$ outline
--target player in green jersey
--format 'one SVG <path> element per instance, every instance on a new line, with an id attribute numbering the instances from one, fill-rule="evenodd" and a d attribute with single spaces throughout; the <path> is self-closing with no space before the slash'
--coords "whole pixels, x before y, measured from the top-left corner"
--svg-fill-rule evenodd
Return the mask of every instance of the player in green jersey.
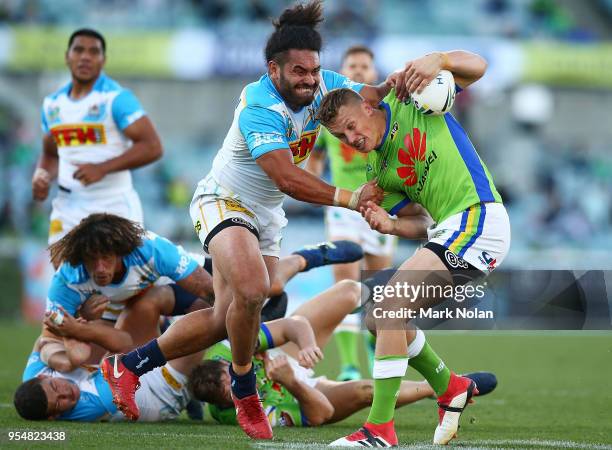
<path id="1" fill-rule="evenodd" d="M 383 234 L 371 229 L 359 212 L 331 206 L 326 208 L 325 222 L 327 239 L 334 240 L 341 239 L 354 241 L 361 245 L 364 250 L 363 270 L 376 271 L 391 267 L 393 253 L 397 240 L 395 236 Z M 323 128 L 316 142 L 315 147 L 307 164 L 307 169 L 320 177 L 328 157 L 332 183 L 343 189 L 354 190 L 366 182 L 367 155 L 359 152 L 336 138 Z M 362 337 L 359 315 L 348 315 L 335 331 L 334 336 L 340 358 L 341 370 L 337 379 L 341 381 L 352 380 L 361 378 L 359 367 L 358 345 Z M 376 83 L 378 76 L 374 62 L 374 53 L 366 46 L 352 46 L 343 53 L 341 73 L 356 82 L 369 84 Z M 361 266 L 360 262 L 347 264 L 333 265 L 335 283 L 345 279 L 358 280 Z M 371 354 L 368 359 L 373 361 L 373 339 L 369 333 L 366 336 L 366 345 Z"/>
<path id="2" fill-rule="evenodd" d="M 409 92 L 420 91 L 443 69 L 450 70 L 454 75 L 458 91 L 478 80 L 486 71 L 486 62 L 480 56 L 464 51 L 433 53 L 411 61 L 396 82 L 395 89 L 375 108 L 343 89 L 329 92 L 318 111 L 318 118 L 336 137 L 360 151 L 368 154 L 368 179 L 375 179 L 386 194 L 381 206 L 371 203 L 362 212 L 373 229 L 409 238 L 428 238 L 427 244 L 401 265 L 399 270 L 385 287 L 392 293 L 379 304 L 387 314 L 369 315 L 369 327 L 376 330 L 377 339 L 374 369 L 374 401 L 365 425 L 358 431 L 333 443 L 342 446 L 388 446 L 397 444 L 393 421 L 396 394 L 408 363 L 421 373 L 435 390 L 438 400 L 440 420 L 434 435 L 434 444 L 446 444 L 455 436 L 461 413 L 477 390 L 473 381 L 453 374 L 426 342 L 417 356 L 408 358 L 405 319 L 389 314 L 408 310 L 414 313 L 438 303 L 444 299 L 420 296 L 406 301 L 393 287 L 399 285 L 435 285 L 443 288 L 467 282 L 473 275 L 485 275 L 497 267 L 507 255 L 510 239 L 509 219 L 488 171 L 476 152 L 466 133 L 451 114 L 435 116 L 421 114 L 407 99 Z M 421 225 L 415 227 L 415 215 L 424 214 L 425 208 L 434 220 L 424 237 Z"/>

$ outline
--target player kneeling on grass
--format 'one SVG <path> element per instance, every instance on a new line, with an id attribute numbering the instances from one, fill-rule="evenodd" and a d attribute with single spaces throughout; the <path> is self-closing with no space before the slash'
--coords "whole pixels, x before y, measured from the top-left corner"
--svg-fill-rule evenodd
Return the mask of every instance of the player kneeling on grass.
<path id="1" fill-rule="evenodd" d="M 213 297 L 212 278 L 193 258 L 180 247 L 166 239 L 144 230 L 137 223 L 115 215 L 101 213 L 91 215 L 84 219 L 64 237 L 49 248 L 53 260 L 61 263 L 52 280 L 47 299 L 47 314 L 42 333 L 41 357 L 43 362 L 60 371 L 70 371 L 88 359 L 97 364 L 105 351 L 126 351 L 154 337 L 147 333 L 140 333 L 145 317 L 138 318 L 136 326 L 125 326 L 126 331 L 119 340 L 102 340 L 106 344 L 101 351 L 92 353 L 90 347 L 81 343 L 95 341 L 119 320 L 121 312 L 126 305 L 138 298 L 146 298 L 158 304 L 162 315 L 182 315 L 192 311 L 210 306 Z M 170 279 L 169 285 L 156 285 L 163 276 Z M 78 321 L 63 316 L 76 316 L 77 312 L 80 317 Z M 158 317 L 151 317 L 151 321 L 157 321 Z"/>
<path id="2" fill-rule="evenodd" d="M 360 287 L 358 282 L 345 280 L 336 284 L 297 309 L 293 317 L 263 324 L 260 331 L 259 352 L 252 360 L 256 370 L 258 391 L 263 403 L 264 410 L 272 426 L 315 426 L 339 421 L 372 404 L 373 380 L 363 380 L 339 382 L 329 380 L 324 377 L 315 377 L 311 368 L 316 359 L 320 357 L 320 348 L 326 345 L 339 323 L 360 305 Z M 200 400 L 208 402 L 211 416 L 223 424 L 237 424 L 231 397 L 229 367 L 231 356 L 229 342 L 225 341 L 212 347 L 206 354 L 207 359 L 196 367 L 191 374 L 189 384 L 194 396 Z M 397 402 L 398 407 L 435 395 L 435 391 L 426 382 L 402 381 Z M 299 346 L 292 342 L 287 343 L 283 336 L 269 331 L 282 322 L 294 319 L 303 327 L 304 320 L 311 326 L 294 335 L 298 338 Z M 497 382 L 493 374 L 483 372 L 466 375 L 476 381 L 482 394 L 492 391 Z M 424 334 L 420 330 L 409 337 L 413 342 L 409 350 L 410 354 L 418 354 L 425 344 Z"/>

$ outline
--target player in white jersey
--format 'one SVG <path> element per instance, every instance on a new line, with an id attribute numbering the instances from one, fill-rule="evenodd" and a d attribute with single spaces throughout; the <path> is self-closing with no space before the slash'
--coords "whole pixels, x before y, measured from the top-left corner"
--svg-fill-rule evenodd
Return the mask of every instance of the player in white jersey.
<path id="1" fill-rule="evenodd" d="M 374 104 L 378 104 L 394 82 L 392 77 L 377 87 L 352 82 L 342 75 L 321 69 L 319 59 L 322 39 L 315 27 L 323 20 L 320 0 L 286 9 L 274 24 L 275 30 L 269 38 L 265 50 L 267 73 L 242 91 L 230 129 L 208 175 L 198 185 L 190 209 L 195 228 L 204 247 L 213 257 L 216 320 L 225 323 L 232 346 L 232 363 L 231 367 L 233 396 L 238 412 L 237 419 L 244 431 L 254 439 L 271 439 L 272 431 L 259 401 L 251 358 L 259 327 L 261 305 L 268 295 L 270 280 L 274 278 L 280 248 L 281 230 L 287 224 L 281 204 L 286 194 L 300 201 L 356 209 L 370 199 L 379 203 L 383 193 L 372 181 L 353 191 L 331 186 L 301 168 L 308 157 L 321 126 L 314 116 L 325 92 L 340 87 L 350 87 Z M 111 376 L 110 384 L 118 404 L 132 418 L 139 417 L 134 397 L 139 376 L 171 359 L 197 351 L 224 338 L 201 328 L 201 316 L 196 311 L 180 320 L 158 339 L 124 356 L 113 356 L 101 364 Z"/>
<path id="2" fill-rule="evenodd" d="M 52 180 L 58 179 L 59 192 L 54 200 L 50 221 L 49 244 L 56 242 L 85 217 L 94 212 L 109 212 L 142 223 L 143 219 L 142 209 L 138 195 L 133 188 L 130 170 L 146 165 L 160 158 L 162 154 L 162 146 L 152 123 L 134 95 L 110 78 L 102 71 L 105 61 L 106 44 L 102 35 L 91 29 L 79 29 L 70 36 L 65 59 L 71 74 L 71 81 L 56 92 L 46 97 L 42 107 L 43 150 L 32 179 L 33 198 L 41 202 L 47 198 Z"/>

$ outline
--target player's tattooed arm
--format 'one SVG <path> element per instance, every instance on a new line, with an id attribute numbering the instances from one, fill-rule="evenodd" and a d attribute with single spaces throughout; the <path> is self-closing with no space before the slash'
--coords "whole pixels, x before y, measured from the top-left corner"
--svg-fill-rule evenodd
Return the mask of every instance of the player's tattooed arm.
<path id="1" fill-rule="evenodd" d="M 97 164 L 88 163 L 86 164 L 77 164 L 77 169 L 72 176 L 86 186 L 100 180 L 109 173 L 125 170 L 133 169 L 147 165 L 161 158 L 163 151 L 161 142 L 152 122 L 147 116 L 143 116 L 123 130 L 124 135 L 132 141 L 132 146 L 119 156 Z"/>
<path id="2" fill-rule="evenodd" d="M 39 159 L 34 173 L 32 179 L 32 191 L 34 200 L 43 201 L 47 198 L 49 191 L 51 181 L 57 177 L 58 165 L 59 160 L 57 146 L 52 135 L 49 133 L 43 136 L 42 147 L 42 153 Z"/>
<path id="3" fill-rule="evenodd" d="M 360 210 L 362 214 L 372 229 L 384 234 L 390 234 L 409 239 L 423 239 L 427 238 L 427 229 L 433 222 L 432 218 L 426 210 L 420 205 L 416 203 L 410 203 L 402 208 L 397 214 L 397 218 L 393 219 L 384 209 L 377 205 L 370 202 L 367 207 Z"/>
<path id="4" fill-rule="evenodd" d="M 213 306 L 214 303 L 214 294 L 212 277 L 206 270 L 199 266 L 190 274 L 190 275 L 176 282 L 180 287 L 206 301 Z"/>
<path id="5" fill-rule="evenodd" d="M 371 186 L 354 192 L 329 185 L 316 176 L 296 166 L 293 162 L 291 153 L 289 149 L 279 149 L 264 154 L 255 160 L 282 192 L 297 200 L 315 204 L 345 207 L 351 209 L 357 209 L 359 205 L 364 204 L 368 200 L 380 203 L 383 197 L 383 190 Z"/>

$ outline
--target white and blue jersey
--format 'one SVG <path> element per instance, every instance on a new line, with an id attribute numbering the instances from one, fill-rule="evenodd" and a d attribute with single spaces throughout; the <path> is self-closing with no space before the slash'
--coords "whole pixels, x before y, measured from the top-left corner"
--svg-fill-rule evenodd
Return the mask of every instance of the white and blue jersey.
<path id="1" fill-rule="evenodd" d="M 64 373 L 53 370 L 41 361 L 39 352 L 32 352 L 29 358 L 21 380 L 24 381 L 40 376 L 45 376 L 57 378 L 64 378 L 76 384 L 80 391 L 80 396 L 75 407 L 59 416 L 58 420 L 85 421 L 94 421 L 108 419 L 117 414 L 117 409 L 113 402 L 112 393 L 100 370 L 95 367 L 80 367 L 70 372 Z"/>
<path id="2" fill-rule="evenodd" d="M 114 406 L 112 393 L 99 368 L 82 366 L 68 373 L 63 373 L 53 370 L 41 361 L 39 352 L 32 352 L 29 358 L 21 380 L 25 381 L 38 376 L 43 376 L 66 379 L 76 384 L 80 391 L 80 395 L 75 407 L 59 416 L 58 420 L 81 421 L 92 421 L 109 420 L 118 421 L 125 420 L 125 416 Z M 191 399 L 191 395 L 188 389 L 188 380 L 186 375 L 173 368 L 170 362 L 143 375 L 140 379 L 141 388 L 136 391 L 135 400 L 140 411 L 139 422 L 156 422 L 177 418 Z"/>
<path id="3" fill-rule="evenodd" d="M 77 163 L 99 163 L 117 157 L 126 151 L 131 144 L 129 139 L 121 132 L 146 114 L 135 96 L 102 72 L 87 97 L 76 100 L 70 98 L 72 81 L 44 99 L 42 110 L 42 129 L 43 133 L 52 135 L 57 145 L 59 160 L 58 183 L 63 188 L 79 195 L 87 195 L 106 196 L 124 193 L 132 189 L 131 171 L 125 170 L 107 174 L 102 180 L 87 186 L 82 185 L 80 181 L 73 178 Z"/>
<path id="4" fill-rule="evenodd" d="M 111 300 L 103 317 L 110 320 L 116 320 L 126 300 L 142 292 L 151 286 L 162 277 L 167 277 L 176 282 L 190 275 L 198 267 L 198 263 L 180 246 L 174 244 L 168 240 L 153 233 L 148 232 L 141 245 L 128 255 L 122 258 L 126 271 L 122 281 L 104 286 L 98 286 L 90 276 L 83 264 L 73 266 L 66 262 L 63 263 L 53 277 L 47 299 L 47 312 L 54 306 L 60 305 L 73 316 L 77 310 L 92 294 L 103 294 Z"/>
<path id="5" fill-rule="evenodd" d="M 341 75 L 331 71 L 322 70 L 320 74 L 320 84 L 312 104 L 294 112 L 284 101 L 267 74 L 244 88 L 234 114 L 234 120 L 220 150 L 214 160 L 211 174 L 217 183 L 237 195 L 240 200 L 261 205 L 270 210 L 282 206 L 284 195 L 256 162 L 257 158 L 269 152 L 280 149 L 291 149 L 295 165 L 303 166 L 313 147 L 320 129 L 320 125 L 315 116 L 323 96 L 331 89 L 347 87 L 359 92 L 363 85 L 352 81 Z M 199 183 L 205 182 L 206 178 Z"/>

